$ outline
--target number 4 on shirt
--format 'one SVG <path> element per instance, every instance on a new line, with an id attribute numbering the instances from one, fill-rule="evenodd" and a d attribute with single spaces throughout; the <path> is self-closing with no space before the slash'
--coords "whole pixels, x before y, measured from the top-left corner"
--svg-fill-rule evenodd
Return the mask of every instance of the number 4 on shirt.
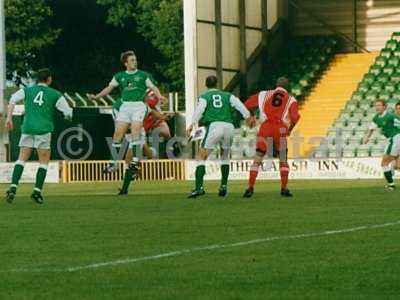
<path id="1" fill-rule="evenodd" d="M 40 91 L 36 96 L 33 101 L 33 103 L 35 103 L 39 105 L 40 106 L 44 105 L 43 104 L 43 96 L 44 92 L 42 91 Z"/>

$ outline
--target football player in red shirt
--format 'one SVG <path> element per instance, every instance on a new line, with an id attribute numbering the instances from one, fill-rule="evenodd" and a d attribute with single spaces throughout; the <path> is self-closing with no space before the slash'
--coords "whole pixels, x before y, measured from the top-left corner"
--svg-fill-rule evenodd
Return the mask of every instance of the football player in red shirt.
<path id="1" fill-rule="evenodd" d="M 245 102 L 245 106 L 250 110 L 254 110 L 258 108 L 260 111 L 260 117 L 263 122 L 260 126 L 257 136 L 256 153 L 253 164 L 251 168 L 249 177 L 248 188 L 242 197 L 249 198 L 254 194 L 254 187 L 258 173 L 259 168 L 268 150 L 268 156 L 279 157 L 280 162 L 281 194 L 284 197 L 293 197 L 287 186 L 289 173 L 289 167 L 287 159 L 287 138 L 300 118 L 297 102 L 294 97 L 290 96 L 287 91 L 289 84 L 288 78 L 282 77 L 277 80 L 277 88 L 274 90 L 262 91 L 252 96 Z"/>

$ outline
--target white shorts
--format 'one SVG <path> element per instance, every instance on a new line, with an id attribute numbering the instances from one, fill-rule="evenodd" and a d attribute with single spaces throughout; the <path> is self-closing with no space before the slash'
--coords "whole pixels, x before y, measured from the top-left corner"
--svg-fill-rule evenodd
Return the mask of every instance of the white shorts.
<path id="1" fill-rule="evenodd" d="M 205 136 L 202 141 L 201 146 L 206 149 L 211 150 L 215 148 L 215 146 L 219 146 L 224 149 L 230 149 L 232 141 L 234 134 L 234 128 L 233 124 L 225 122 L 213 122 L 207 127 Z"/>
<path id="2" fill-rule="evenodd" d="M 145 103 L 141 102 L 124 102 L 121 106 L 117 116 L 117 121 L 122 122 L 128 123 L 137 122 L 143 122 L 143 121 L 147 114 L 147 106 Z"/>
<path id="3" fill-rule="evenodd" d="M 142 127 L 140 134 L 139 140 L 141 144 L 145 144 L 146 142 L 146 134 L 144 129 Z M 125 134 L 125 139 L 126 139 L 128 143 L 132 143 L 133 141 L 132 134 L 128 133 L 130 134 Z"/>
<path id="4" fill-rule="evenodd" d="M 50 149 L 51 141 L 51 133 L 41 135 L 37 135 L 21 134 L 21 137 L 19 143 L 19 147 L 23 147 L 39 149 Z"/>
<path id="5" fill-rule="evenodd" d="M 388 138 L 388 143 L 385 149 L 385 150 L 384 154 L 396 157 L 400 156 L 400 134 L 397 134 L 397 135 L 389 139 Z"/>

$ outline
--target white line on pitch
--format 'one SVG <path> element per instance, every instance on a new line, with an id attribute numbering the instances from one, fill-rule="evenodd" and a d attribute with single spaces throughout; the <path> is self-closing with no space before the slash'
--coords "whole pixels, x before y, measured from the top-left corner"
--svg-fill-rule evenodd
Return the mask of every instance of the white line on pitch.
<path id="1" fill-rule="evenodd" d="M 195 252 L 206 251 L 225 248 L 230 248 L 263 243 L 274 241 L 282 240 L 301 239 L 305 238 L 325 236 L 349 233 L 371 229 L 374 229 L 400 225 L 400 220 L 398 221 L 381 224 L 369 225 L 365 225 L 357 227 L 311 233 L 270 237 L 245 241 L 228 244 L 217 244 L 200 247 L 191 248 L 149 256 L 122 259 L 111 261 L 78 266 L 71 267 L 57 268 L 16 269 L 0 271 L 0 273 L 51 273 L 74 272 L 82 270 L 87 270 L 120 265 L 130 264 L 143 261 L 155 260 L 168 257 L 174 257 Z"/>

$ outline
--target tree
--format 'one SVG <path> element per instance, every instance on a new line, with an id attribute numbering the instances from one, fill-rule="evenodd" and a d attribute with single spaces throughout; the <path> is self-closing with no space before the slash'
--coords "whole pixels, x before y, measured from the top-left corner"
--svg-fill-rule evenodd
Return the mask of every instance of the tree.
<path id="1" fill-rule="evenodd" d="M 46 4 L 45 0 L 5 0 L 5 19 L 6 41 L 7 71 L 9 78 L 12 72 L 16 71 L 20 73 L 25 73 L 32 68 L 32 65 L 42 50 L 53 43 L 58 37 L 60 30 L 51 28 L 50 21 L 52 14 L 50 7 Z"/>
<path id="2" fill-rule="evenodd" d="M 109 83 L 114 73 L 124 70 L 119 60 L 120 52 L 132 49 L 138 53 L 140 67 L 146 70 L 155 70 L 153 58 L 161 56 L 154 48 L 138 31 L 133 21 L 124 20 L 125 27 L 117 26 L 108 22 L 109 9 L 114 9 L 118 5 L 106 6 L 100 5 L 94 0 L 58 0 L 48 2 L 54 14 L 52 22 L 53 27 L 62 28 L 62 32 L 56 42 L 42 53 L 43 59 L 40 64 L 51 68 L 55 77 L 54 86 L 63 91 L 84 93 L 97 91 Z M 161 78 L 156 73 L 157 80 Z"/>
<path id="3" fill-rule="evenodd" d="M 137 29 L 162 55 L 162 58 L 158 58 L 154 63 L 158 72 L 165 80 L 161 85 L 166 89 L 173 91 L 182 91 L 184 87 L 184 48 L 183 25 L 183 0 L 155 0 L 151 1 L 145 0 L 97 0 L 97 3 L 108 7 L 108 23 L 112 24 L 117 27 L 126 28 L 136 23 Z"/>

